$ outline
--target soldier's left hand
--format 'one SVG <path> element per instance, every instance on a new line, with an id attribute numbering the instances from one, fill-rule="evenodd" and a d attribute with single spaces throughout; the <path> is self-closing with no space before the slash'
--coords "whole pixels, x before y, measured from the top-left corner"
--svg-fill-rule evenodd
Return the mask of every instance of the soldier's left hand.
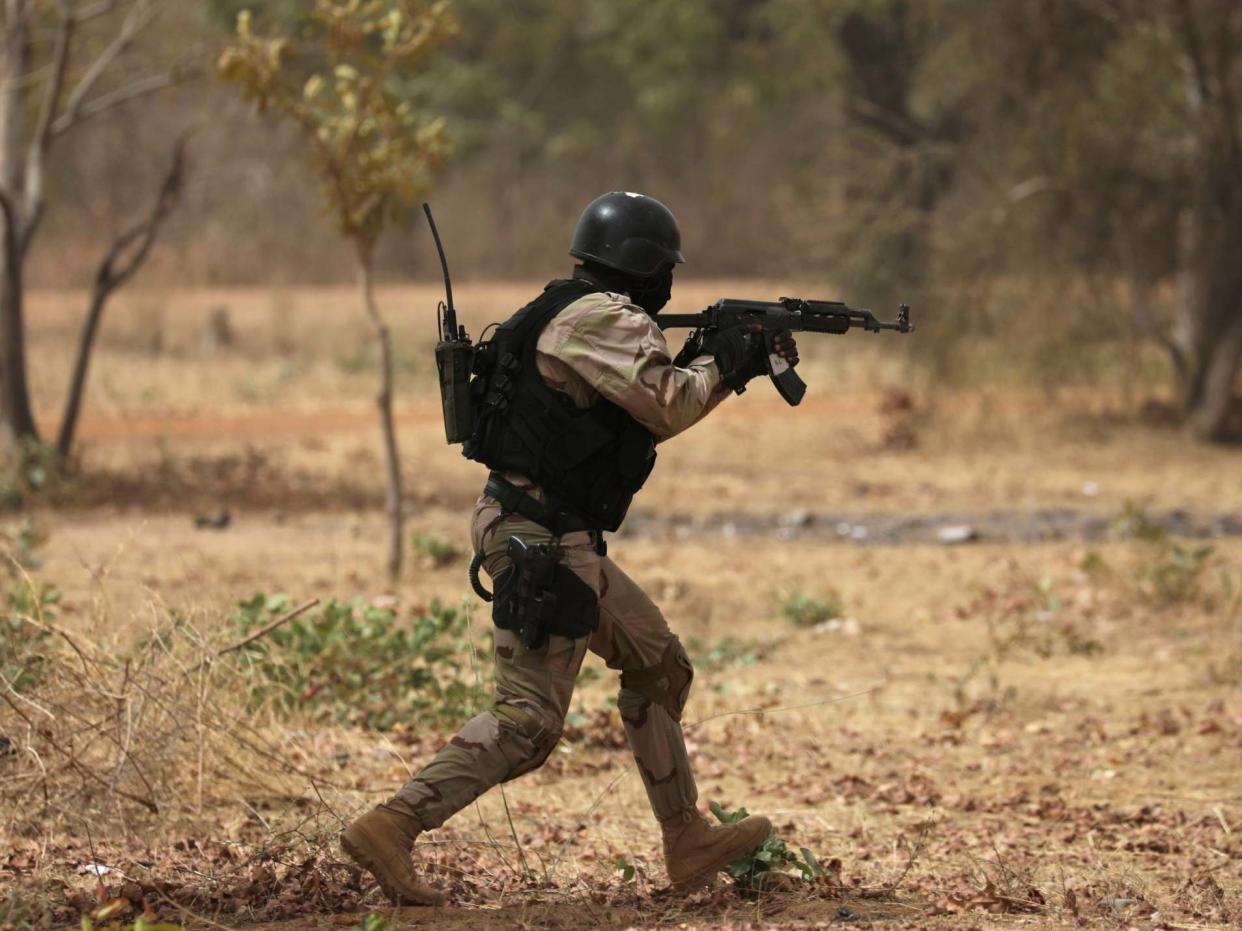
<path id="1" fill-rule="evenodd" d="M 799 359 L 796 342 L 791 331 L 783 330 L 776 333 L 773 338 L 773 345 L 776 352 L 792 367 L 797 365 Z"/>

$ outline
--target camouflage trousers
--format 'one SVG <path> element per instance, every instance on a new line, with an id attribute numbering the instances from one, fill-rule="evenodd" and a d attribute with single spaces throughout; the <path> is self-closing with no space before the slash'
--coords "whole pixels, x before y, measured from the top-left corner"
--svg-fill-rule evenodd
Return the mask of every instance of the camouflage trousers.
<path id="1" fill-rule="evenodd" d="M 679 721 L 694 673 L 682 646 L 653 602 L 610 558 L 598 555 L 587 532 L 562 535 L 563 561 L 599 595 L 600 624 L 592 636 L 574 639 L 553 635 L 541 649 L 528 650 L 513 632 L 495 628 L 495 704 L 466 723 L 444 748 L 387 803 L 415 818 L 425 830 L 435 828 L 494 786 L 540 767 L 559 739 L 580 667 L 588 649 L 603 658 L 608 667 L 620 671 L 619 714 L 656 818 L 668 818 L 696 804 L 697 794 Z M 505 549 L 512 535 L 528 543 L 547 543 L 553 536 L 544 528 L 515 515 L 503 515 L 494 499 L 483 497 L 476 508 L 472 529 L 473 545 L 484 554 L 484 567 L 493 580 L 510 566 Z"/>

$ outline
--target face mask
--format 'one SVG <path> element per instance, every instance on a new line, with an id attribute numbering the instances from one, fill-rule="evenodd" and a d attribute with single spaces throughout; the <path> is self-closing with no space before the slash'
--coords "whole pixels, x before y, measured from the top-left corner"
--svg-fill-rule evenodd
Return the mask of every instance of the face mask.
<path id="1" fill-rule="evenodd" d="M 649 314 L 655 316 L 670 301 L 673 272 L 671 267 L 652 279 L 644 279 L 641 285 L 631 287 L 629 293 L 632 301 Z"/>

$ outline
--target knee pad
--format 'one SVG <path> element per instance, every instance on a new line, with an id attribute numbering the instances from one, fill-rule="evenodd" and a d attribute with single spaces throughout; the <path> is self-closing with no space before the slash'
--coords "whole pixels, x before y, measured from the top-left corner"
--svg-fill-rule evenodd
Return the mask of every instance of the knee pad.
<path id="1" fill-rule="evenodd" d="M 674 636 L 667 645 L 659 663 L 637 670 L 623 670 L 621 676 L 621 686 L 623 690 L 629 690 L 666 709 L 674 721 L 680 721 L 688 697 L 694 674 L 691 662 L 679 640 Z"/>

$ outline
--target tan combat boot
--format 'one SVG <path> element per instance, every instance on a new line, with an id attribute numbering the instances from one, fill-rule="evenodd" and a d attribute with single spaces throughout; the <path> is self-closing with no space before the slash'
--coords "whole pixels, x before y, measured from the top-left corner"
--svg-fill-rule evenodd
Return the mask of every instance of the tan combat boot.
<path id="1" fill-rule="evenodd" d="M 694 807 L 661 822 L 666 864 L 672 887 L 678 891 L 690 891 L 709 884 L 718 872 L 750 854 L 763 844 L 771 830 L 771 823 L 766 817 L 753 815 L 733 824 L 712 824 Z"/>
<path id="2" fill-rule="evenodd" d="M 395 905 L 441 905 L 445 900 L 444 894 L 421 881 L 413 869 L 411 854 L 415 839 L 421 829 L 412 818 L 381 805 L 357 819 L 340 835 L 340 844 L 345 853 L 375 878 L 385 895 Z"/>

